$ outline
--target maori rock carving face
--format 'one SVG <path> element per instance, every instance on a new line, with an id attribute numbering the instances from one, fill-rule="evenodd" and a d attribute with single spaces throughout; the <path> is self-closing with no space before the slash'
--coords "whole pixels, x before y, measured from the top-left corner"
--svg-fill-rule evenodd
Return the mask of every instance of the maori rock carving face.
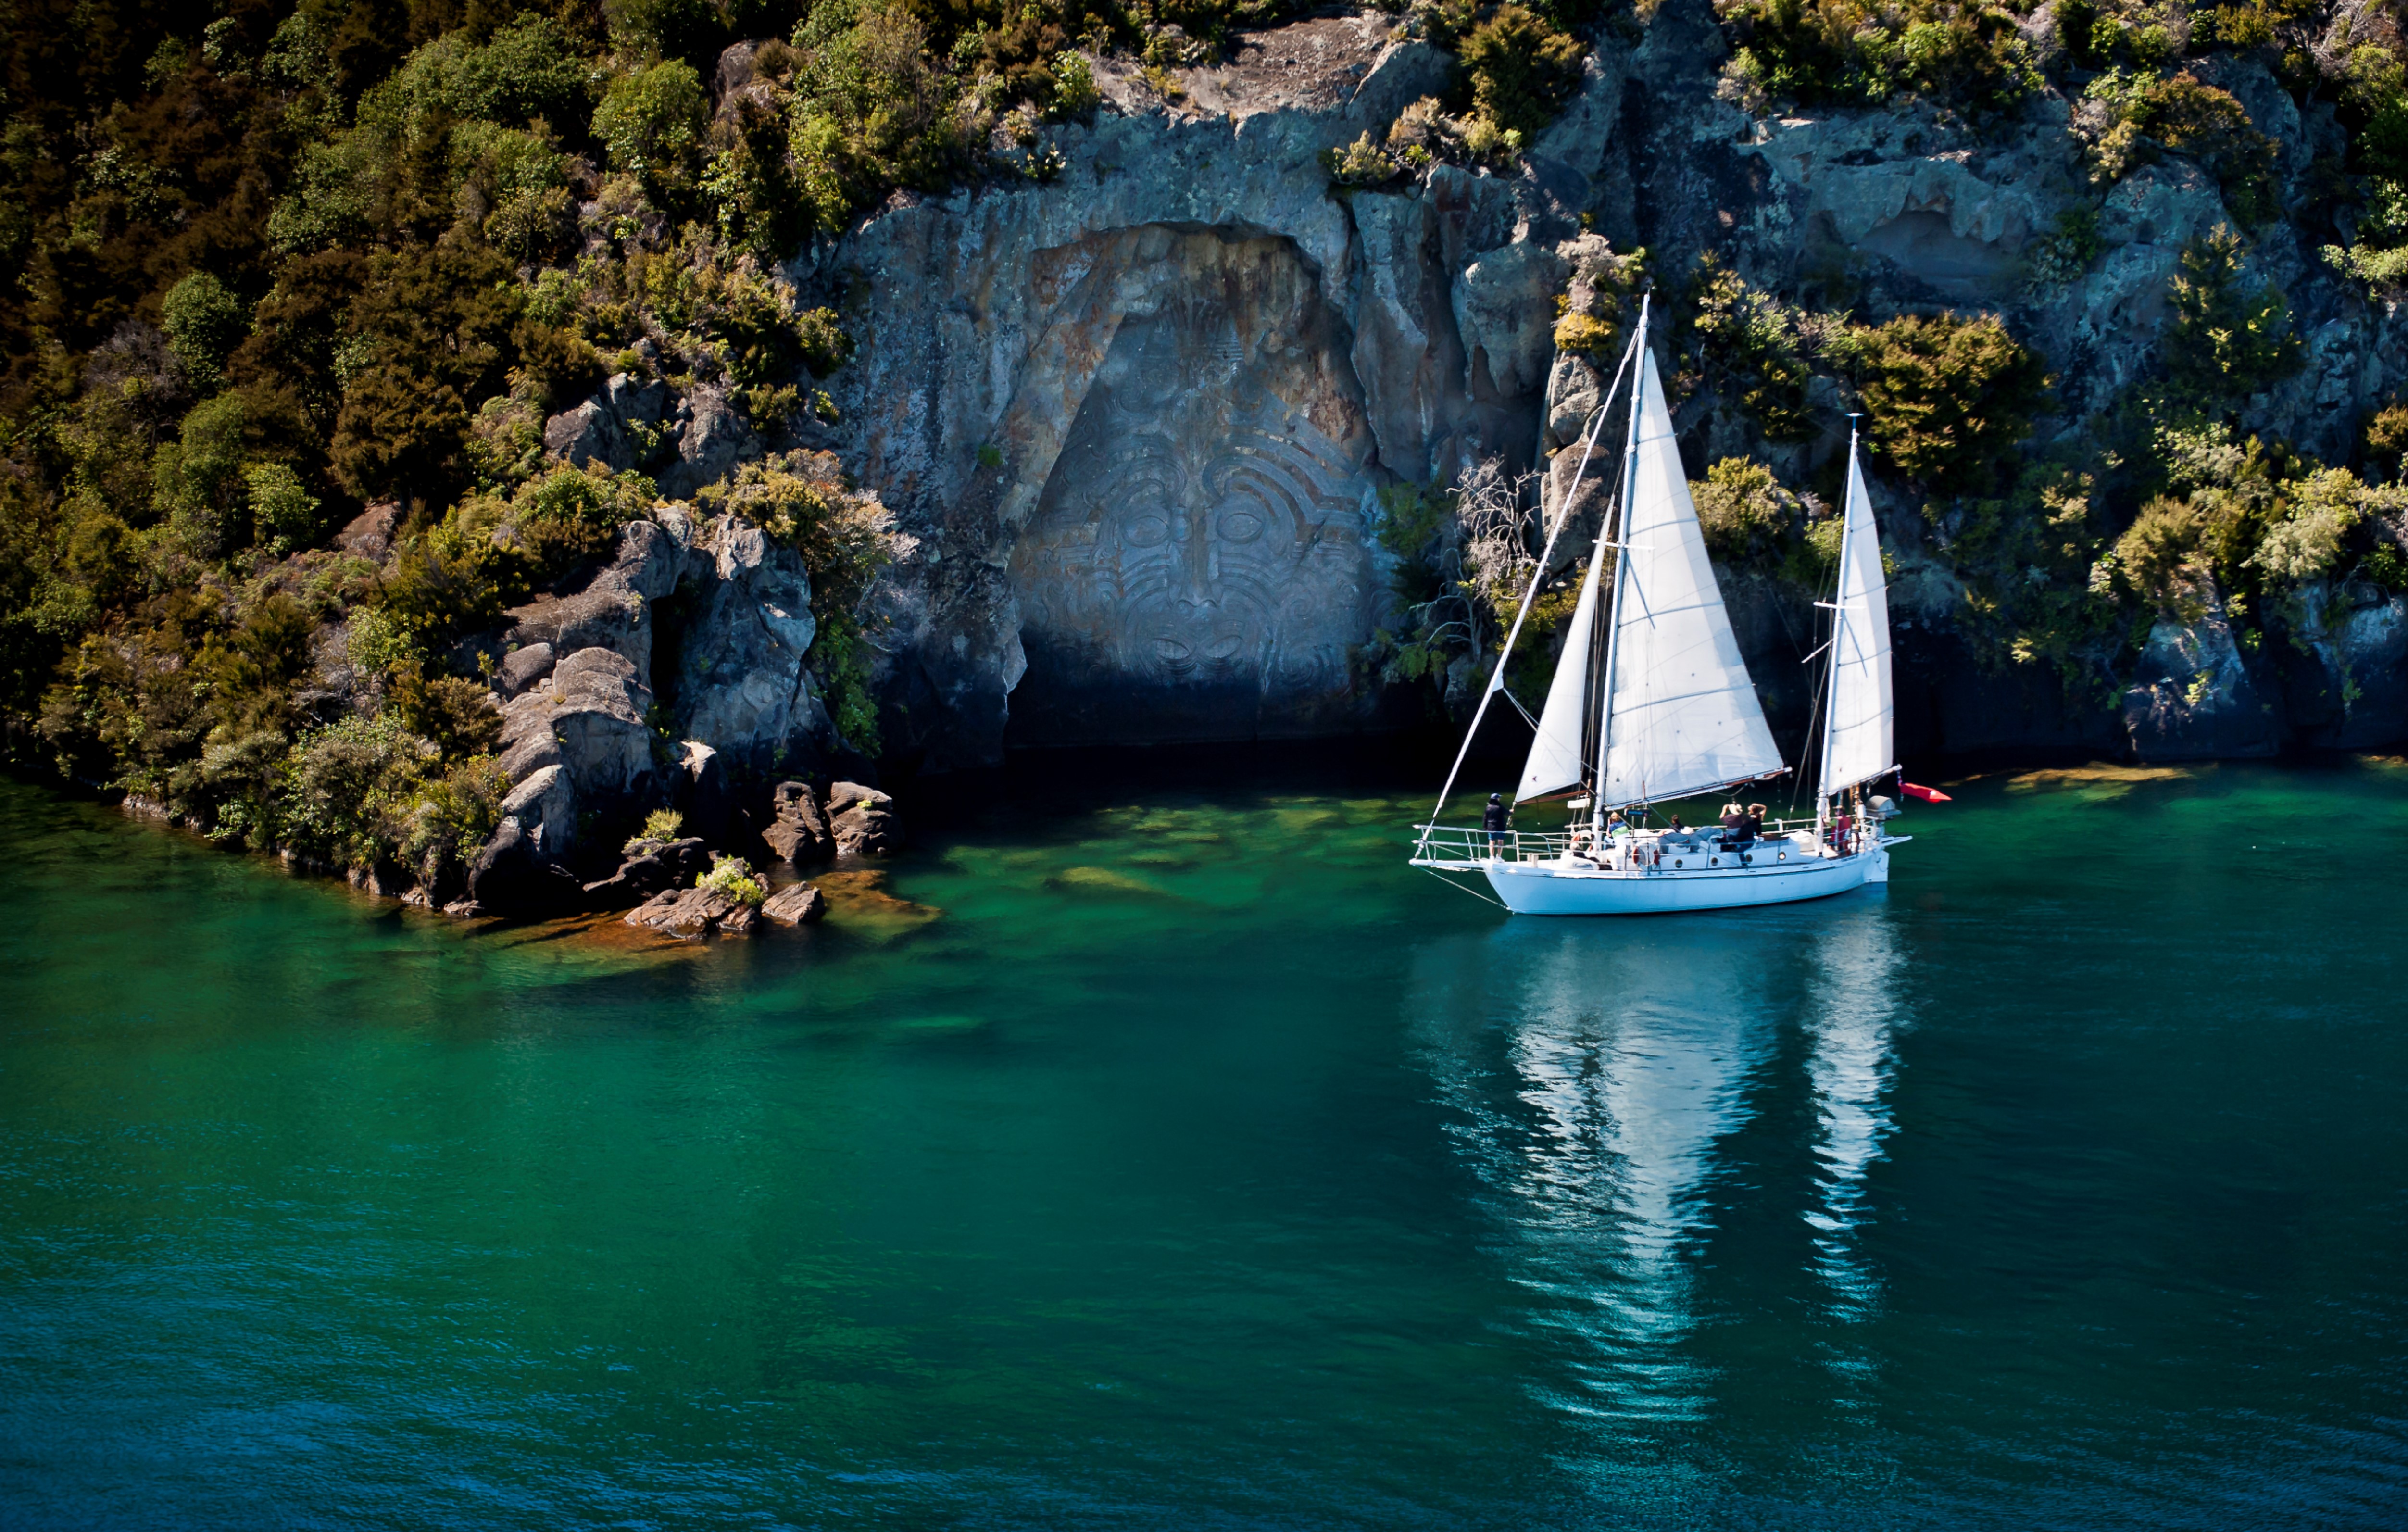
<path id="1" fill-rule="evenodd" d="M 1081 719 L 1123 731 L 1132 722 L 1164 736 L 1234 737 L 1305 724 L 1348 694 L 1347 651 L 1368 634 L 1371 580 L 1360 523 L 1362 452 L 1328 439 L 1301 407 L 1319 380 L 1308 359 L 1287 351 L 1255 359 L 1225 305 L 1196 298 L 1123 325 L 1081 408 L 1013 560 L 1031 667 L 1013 714 L 1064 742 L 1088 733 Z M 1263 347 L 1292 345 L 1295 336 L 1270 336 Z"/>

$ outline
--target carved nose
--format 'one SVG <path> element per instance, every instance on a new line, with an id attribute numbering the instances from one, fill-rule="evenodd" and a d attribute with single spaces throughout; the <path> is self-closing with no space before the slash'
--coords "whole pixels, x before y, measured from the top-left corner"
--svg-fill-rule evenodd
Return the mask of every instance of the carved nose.
<path id="1" fill-rule="evenodd" d="M 1204 518 L 1192 512 L 1182 512 L 1173 523 L 1173 535 L 1180 546 L 1182 599 L 1189 605 L 1206 607 L 1215 605 L 1212 589 L 1217 572 L 1215 568 L 1216 558 Z"/>

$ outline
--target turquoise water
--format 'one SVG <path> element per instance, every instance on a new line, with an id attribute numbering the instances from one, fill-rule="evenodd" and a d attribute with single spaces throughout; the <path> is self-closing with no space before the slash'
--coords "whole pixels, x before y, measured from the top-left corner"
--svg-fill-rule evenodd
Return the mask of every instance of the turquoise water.
<path id="1" fill-rule="evenodd" d="M 2408 1058 L 2401 997 L 2408 767 L 1982 778 L 1910 818 L 1891 886 L 1788 909 L 1622 923 L 1517 923 L 1401 866 L 1400 829 L 1424 805 L 1377 775 L 1004 792 L 812 932 L 666 954 L 560 928 L 471 936 L 35 789 L 0 794 L 0 1525 L 46 1527 L 657 1527 L 2384 1526 L 2408 1523 Z"/>

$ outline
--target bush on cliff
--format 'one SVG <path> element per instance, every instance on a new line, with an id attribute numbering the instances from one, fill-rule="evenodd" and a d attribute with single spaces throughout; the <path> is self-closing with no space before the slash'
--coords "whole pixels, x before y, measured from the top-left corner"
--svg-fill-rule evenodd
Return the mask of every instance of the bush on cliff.
<path id="1" fill-rule="evenodd" d="M 1995 316 L 1962 319 L 1952 313 L 1939 316 L 1904 316 L 1879 326 L 1851 330 L 1836 344 L 1842 365 L 1856 384 L 1868 413 L 1864 433 L 1875 451 L 1912 478 L 1946 493 L 1979 494 L 1990 489 L 2015 446 L 2029 434 L 2032 418 L 2045 401 L 2051 380 L 2041 354 L 2019 342 Z"/>
<path id="2" fill-rule="evenodd" d="M 1717 0 L 1715 9 L 1738 44 L 1724 72 L 1725 93 L 1756 111 L 1768 109 L 1772 103 L 1875 105 L 1909 96 L 1977 110 L 2000 111 L 2022 103 L 2041 83 L 2036 60 L 2012 12 L 1989 6 L 1943 0 L 1914 0 L 1903 7 L 1876 6 L 1862 0 Z"/>

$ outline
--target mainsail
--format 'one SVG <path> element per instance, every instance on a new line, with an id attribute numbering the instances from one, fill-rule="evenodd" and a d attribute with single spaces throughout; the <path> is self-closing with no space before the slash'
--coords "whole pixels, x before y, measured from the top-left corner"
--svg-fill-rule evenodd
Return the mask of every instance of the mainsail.
<path id="1" fill-rule="evenodd" d="M 1642 344 L 1610 641 L 1606 739 L 1598 797 L 1605 806 L 1658 801 L 1778 772 L 1784 767 L 1729 624 L 1690 495 L 1653 356 Z"/>
<path id="2" fill-rule="evenodd" d="M 1889 771 L 1894 765 L 1891 652 L 1885 590 L 1877 528 L 1852 438 L 1850 470 L 1844 507 L 1829 679 L 1828 715 L 1820 776 L 1820 793 L 1826 797 Z"/>

